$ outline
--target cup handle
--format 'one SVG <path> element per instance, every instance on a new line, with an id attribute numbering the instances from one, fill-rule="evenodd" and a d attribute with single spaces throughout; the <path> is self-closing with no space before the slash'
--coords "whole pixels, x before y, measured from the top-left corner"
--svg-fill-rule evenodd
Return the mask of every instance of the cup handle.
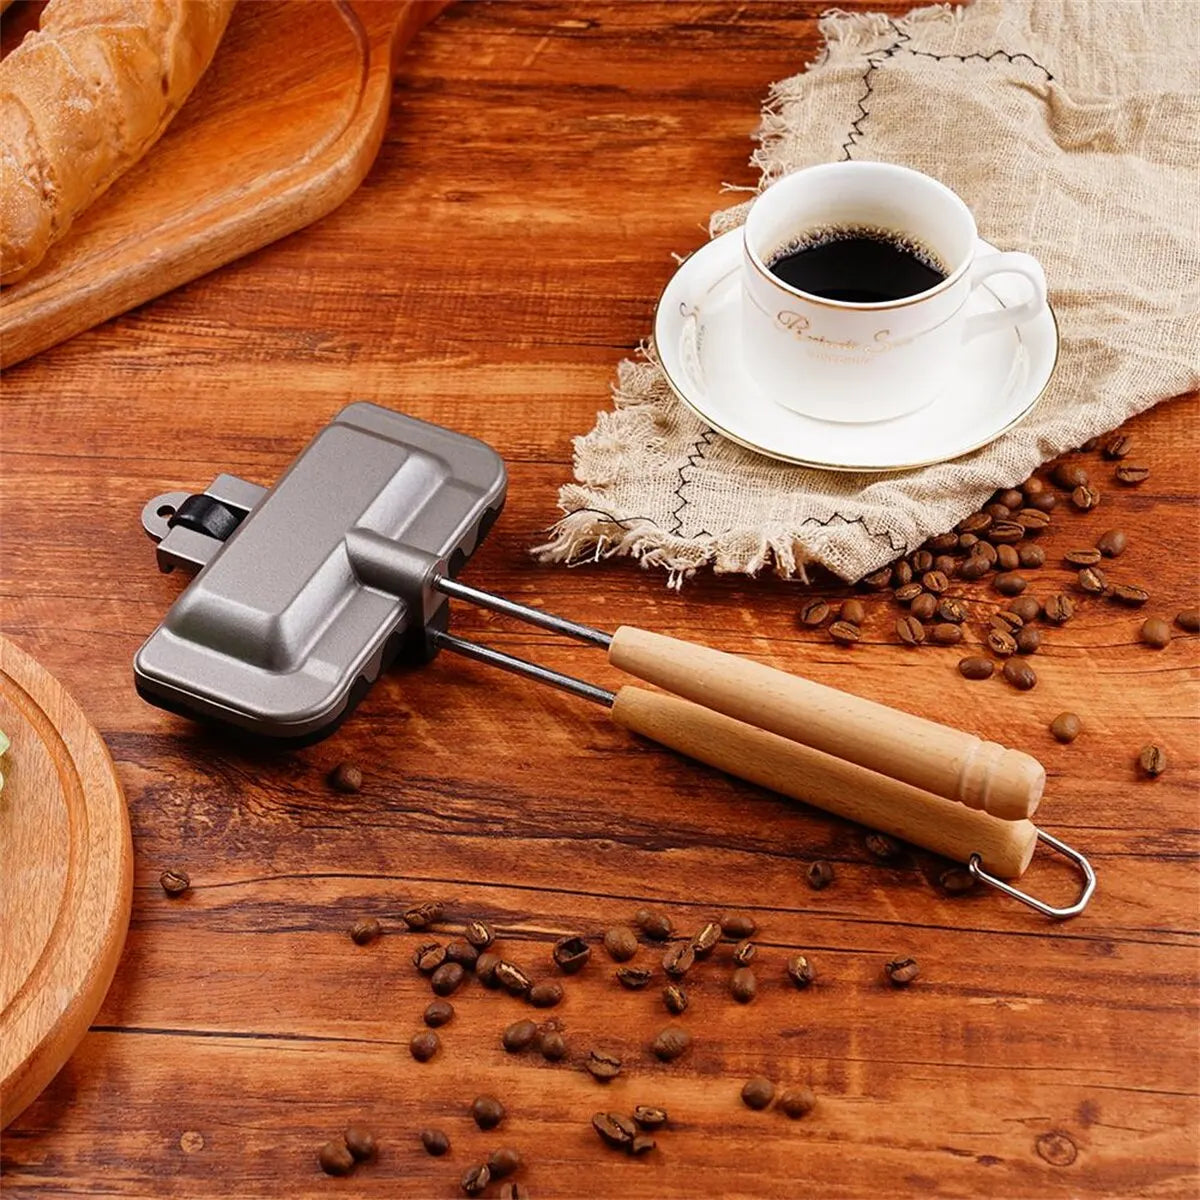
<path id="1" fill-rule="evenodd" d="M 1030 298 L 1017 305 L 970 316 L 965 322 L 964 339 L 968 339 L 1000 329 L 1018 325 L 1037 315 L 1046 307 L 1047 286 L 1042 266 L 1033 256 L 1023 252 L 998 252 L 978 258 L 971 267 L 970 278 L 972 290 L 991 275 L 1005 273 L 1020 274 L 1028 280 L 1032 293 Z"/>

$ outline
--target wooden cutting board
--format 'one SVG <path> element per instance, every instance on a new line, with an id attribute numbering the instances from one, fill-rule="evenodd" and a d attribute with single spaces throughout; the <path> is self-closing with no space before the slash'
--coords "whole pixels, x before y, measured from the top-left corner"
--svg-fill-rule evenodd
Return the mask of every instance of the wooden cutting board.
<path id="1" fill-rule="evenodd" d="M 393 69 L 400 50 L 448 0 L 258 0 L 238 4 L 212 65 L 159 143 L 76 222 L 69 234 L 29 276 L 0 294 L 0 366 L 15 363 L 309 224 L 334 209 L 356 189 L 378 153 L 388 115 Z M 37 6 L 22 5 L 5 18 L 4 46 L 10 47 L 35 21 Z"/>
<path id="2" fill-rule="evenodd" d="M 132 848 L 124 795 L 106 746 L 78 706 L 49 672 L 0 636 L 0 725 L 13 743 L 0 765 L 6 781 L 0 796 L 0 928 L 4 940 L 0 963 L 0 1123 L 6 1127 L 38 1094 L 73 1052 L 101 1005 L 120 957 L 129 921 L 132 883 Z"/>

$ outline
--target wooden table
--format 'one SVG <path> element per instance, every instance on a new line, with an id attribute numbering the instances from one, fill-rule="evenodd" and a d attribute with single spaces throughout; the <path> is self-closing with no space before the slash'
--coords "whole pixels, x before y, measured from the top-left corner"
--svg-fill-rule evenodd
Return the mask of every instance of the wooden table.
<path id="1" fill-rule="evenodd" d="M 672 257 L 700 245 L 722 181 L 752 184 L 748 141 L 765 88 L 814 56 L 816 4 L 493 4 L 460 4 L 419 37 L 400 76 L 389 140 L 362 190 L 320 225 L 10 371 L 4 383 L 4 630 L 63 679 L 107 737 L 129 797 L 137 859 L 133 921 L 122 966 L 96 1026 L 62 1074 L 3 1137 L 4 1190 L 19 1196 L 456 1196 L 460 1173 L 497 1144 L 518 1147 L 533 1194 L 547 1196 L 1194 1196 L 1197 1182 L 1195 637 L 1157 653 L 1137 643 L 1138 616 L 1095 603 L 1049 642 L 1034 693 L 960 680 L 954 649 L 906 650 L 895 643 L 890 609 L 873 602 L 863 645 L 847 652 L 797 625 L 798 586 L 703 577 L 676 594 L 628 561 L 568 569 L 538 566 L 527 552 L 555 516 L 555 487 L 569 476 L 570 442 L 605 404 L 615 364 L 645 336 Z M 302 751 L 250 752 L 143 704 L 133 693 L 129 659 L 182 585 L 157 573 L 137 515 L 150 494 L 205 485 L 221 469 L 268 483 L 343 402 L 371 399 L 488 439 L 511 468 L 510 506 L 466 579 L 605 628 L 626 621 L 720 645 L 1035 751 L 1051 773 L 1043 824 L 1090 854 L 1101 883 L 1086 915 L 1057 927 L 993 892 L 947 899 L 923 853 L 881 866 L 864 849 L 862 831 L 633 741 L 590 705 L 459 660 L 385 679 L 336 738 Z M 759 920 L 759 1000 L 743 1008 L 727 999 L 723 962 L 693 972 L 689 1055 L 667 1067 L 645 1049 L 665 1018 L 657 993 L 619 990 L 600 950 L 557 1010 L 576 1062 L 556 1065 L 500 1049 L 499 1030 L 525 1012 L 517 1000 L 470 985 L 435 1061 L 419 1066 L 406 1049 L 429 994 L 398 916 L 409 903 L 441 897 L 453 918 L 493 921 L 513 959 L 549 975 L 548 945 L 565 931 L 595 934 L 654 900 L 685 930 L 734 905 Z M 1059 553 L 1078 529 L 1123 524 L 1132 536 L 1125 563 L 1150 585 L 1162 615 L 1197 602 L 1195 397 L 1130 423 L 1154 476 L 1049 540 Z M 599 654 L 465 609 L 461 631 L 605 684 L 615 680 Z M 664 1104 L 673 1118 L 656 1151 L 636 1161 L 603 1148 L 588 1125 L 593 1110 Z M 314 1152 L 355 1116 L 374 1126 L 384 1152 L 346 1184 L 320 1175 Z M 742 1107 L 739 1088 L 755 1072 L 813 1084 L 819 1106 L 800 1122 Z M 624 1053 L 624 1075 L 604 1089 L 576 1065 L 592 1044 Z M 503 1097 L 510 1115 L 497 1133 L 475 1131 L 465 1107 L 480 1091 Z M 1077 883 L 1064 867 L 1040 858 L 1027 880 L 1038 892 L 1067 898 Z M 1136 779 L 1133 757 L 1151 739 L 1169 749 L 1171 768 L 1155 783 Z M 1086 733 L 1069 748 L 1052 743 L 1045 724 L 1064 707 L 1081 713 Z M 884 961 L 915 954 L 923 975 L 906 993 L 881 983 Z M 819 979 L 807 993 L 785 982 L 783 960 L 799 948 L 812 957 Z M 324 776 L 342 758 L 362 764 L 362 793 L 335 795 Z M 351 945 L 348 924 L 374 912 L 389 931 L 375 946 Z M 191 872 L 193 892 L 170 901 L 156 883 L 166 866 Z M 450 1157 L 428 1158 L 416 1137 L 429 1124 L 450 1132 Z M 803 872 L 816 857 L 835 864 L 834 886 L 811 892 Z"/>

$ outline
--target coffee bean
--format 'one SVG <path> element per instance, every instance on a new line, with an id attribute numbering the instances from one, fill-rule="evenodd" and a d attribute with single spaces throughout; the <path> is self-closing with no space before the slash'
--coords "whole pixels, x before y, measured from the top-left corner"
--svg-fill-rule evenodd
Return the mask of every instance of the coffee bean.
<path id="1" fill-rule="evenodd" d="M 754 1000 L 757 993 L 757 980 L 752 968 L 742 967 L 734 971 L 730 977 L 729 986 L 731 996 L 739 1003 L 746 1004 Z"/>
<path id="2" fill-rule="evenodd" d="M 922 549 L 913 553 L 910 557 L 910 561 L 914 574 L 923 574 L 931 569 L 933 564 L 933 554 L 927 550 Z"/>
<path id="3" fill-rule="evenodd" d="M 996 492 L 996 500 L 1013 511 L 1023 505 L 1024 501 L 1024 494 L 1021 490 L 1014 488 L 1010 488 Z"/>
<path id="4" fill-rule="evenodd" d="M 1022 593 L 1028 585 L 1028 581 L 1021 575 L 1014 572 L 1005 572 L 996 576 L 994 580 L 994 585 L 997 591 L 1006 596 L 1016 596 Z"/>
<path id="5" fill-rule="evenodd" d="M 373 917 L 367 917 L 358 919 L 351 927 L 349 933 L 351 940 L 356 944 L 361 946 L 372 943 L 382 935 L 382 927 L 379 921 Z"/>
<path id="6" fill-rule="evenodd" d="M 1125 434 L 1117 433 L 1110 437 L 1104 444 L 1102 453 L 1105 458 L 1112 460 L 1118 460 L 1127 457 L 1133 448 L 1133 439 Z"/>
<path id="7" fill-rule="evenodd" d="M 444 905 L 438 901 L 431 901 L 416 906 L 405 911 L 402 915 L 402 920 L 409 929 L 416 930 L 422 930 L 441 919 L 444 912 Z"/>
<path id="8" fill-rule="evenodd" d="M 1018 548 L 1018 560 L 1021 567 L 1027 569 L 1037 569 L 1044 565 L 1046 558 L 1046 551 L 1040 546 L 1023 542 Z"/>
<path id="9" fill-rule="evenodd" d="M 894 586 L 898 587 L 911 582 L 913 575 L 912 569 L 909 563 L 902 558 L 893 565 L 891 581 Z"/>
<path id="10" fill-rule="evenodd" d="M 707 957 L 720 941 L 723 930 L 722 923 L 709 921 L 705 924 L 691 940 L 691 946 L 696 958 L 701 959 Z M 752 919 L 747 918 L 752 926 Z"/>
<path id="11" fill-rule="evenodd" d="M 878 859 L 885 861 L 893 860 L 901 854 L 903 848 L 900 842 L 886 834 L 875 831 L 871 831 L 864 836 L 864 844 L 868 852 Z"/>
<path id="12" fill-rule="evenodd" d="M 860 640 L 861 634 L 858 627 L 848 622 L 842 621 L 835 621 L 828 630 L 831 640 L 840 645 L 852 645 Z"/>
<path id="13" fill-rule="evenodd" d="M 427 1062 L 434 1057 L 441 1045 L 439 1036 L 430 1030 L 415 1034 L 410 1041 L 410 1053 L 415 1060 L 422 1063 Z"/>
<path id="14" fill-rule="evenodd" d="M 642 907 L 635 916 L 635 922 L 646 936 L 657 941 L 666 941 L 674 930 L 670 918 L 660 911 Z"/>
<path id="15" fill-rule="evenodd" d="M 651 1130 L 657 1129 L 666 1125 L 669 1119 L 667 1111 L 660 1107 L 639 1105 L 634 1108 L 632 1115 L 635 1122 L 641 1128 Z"/>
<path id="16" fill-rule="evenodd" d="M 967 553 L 973 549 L 979 542 L 978 536 L 972 533 L 959 534 L 958 543 L 958 550 L 963 553 Z"/>
<path id="17" fill-rule="evenodd" d="M 968 656 L 960 660 L 958 664 L 958 670 L 963 677 L 970 680 L 982 680 L 991 677 L 994 671 L 994 664 L 988 659 L 977 656 Z"/>
<path id="18" fill-rule="evenodd" d="M 1029 536 L 1035 536 L 1047 528 L 1050 524 L 1051 519 L 1049 514 L 1037 508 L 1027 507 L 1022 509 L 1015 514 L 1016 523 L 1020 524 Z"/>
<path id="19" fill-rule="evenodd" d="M 915 959 L 909 958 L 903 958 L 889 961 L 884 968 L 886 978 L 894 987 L 905 987 L 919 976 L 919 968 Z"/>
<path id="20" fill-rule="evenodd" d="M 574 974 L 581 970 L 590 958 L 591 949 L 582 936 L 575 934 L 560 938 L 553 947 L 552 956 L 555 963 L 565 974 Z"/>
<path id="21" fill-rule="evenodd" d="M 1112 588 L 1111 597 L 1118 602 L 1130 607 L 1140 607 L 1149 600 L 1149 593 L 1143 588 L 1137 585 L 1119 584 Z"/>
<path id="22" fill-rule="evenodd" d="M 966 618 L 967 614 L 965 606 L 958 599 L 944 597 L 938 602 L 937 613 L 940 620 L 955 623 L 962 623 Z"/>
<path id="23" fill-rule="evenodd" d="M 615 977 L 622 986 L 630 990 L 639 990 L 647 985 L 652 977 L 652 972 L 648 969 L 636 967 L 623 966 L 618 968 L 615 973 Z"/>
<path id="24" fill-rule="evenodd" d="M 477 1126 L 482 1130 L 486 1131 L 496 1127 L 503 1119 L 505 1115 L 505 1109 L 502 1103 L 494 1096 L 483 1094 L 473 1100 L 471 1106 L 471 1114 Z"/>
<path id="25" fill-rule="evenodd" d="M 502 1184 L 497 1195 L 497 1200 L 531 1200 L 531 1193 L 524 1183 L 517 1181 L 509 1180 Z"/>
<path id="26" fill-rule="evenodd" d="M 424 1011 L 423 1018 L 426 1025 L 432 1027 L 440 1027 L 448 1023 L 453 1018 L 455 1011 L 452 1004 L 445 999 L 439 998 L 429 1002 Z"/>
<path id="27" fill-rule="evenodd" d="M 1023 595 L 1012 600 L 1008 607 L 1010 611 L 1016 614 L 1024 624 L 1037 618 L 1041 611 L 1041 603 L 1034 597 L 1027 595 Z"/>
<path id="28" fill-rule="evenodd" d="M 1011 509 L 1007 506 L 997 501 L 993 501 L 984 506 L 982 511 L 993 518 L 993 524 L 997 521 L 1007 520 L 1011 515 Z"/>
<path id="29" fill-rule="evenodd" d="M 1087 486 L 1079 486 L 1071 493 L 1071 504 L 1080 511 L 1089 511 L 1100 505 L 1101 495 L 1097 489 Z"/>
<path id="30" fill-rule="evenodd" d="M 447 1153 L 450 1148 L 450 1140 L 444 1131 L 434 1128 L 428 1128 L 421 1131 L 420 1139 L 424 1148 L 429 1155 L 436 1157 L 440 1157 Z"/>
<path id="31" fill-rule="evenodd" d="M 360 791 L 363 781 L 362 771 L 358 766 L 350 762 L 341 762 L 328 775 L 328 783 L 335 791 L 345 794 L 353 794 Z"/>
<path id="32" fill-rule="evenodd" d="M 445 962 L 433 972 L 430 978 L 430 985 L 435 994 L 444 997 L 450 995 L 459 988 L 466 978 L 466 974 L 461 964 L 450 962 Z"/>
<path id="33" fill-rule="evenodd" d="M 810 887 L 814 890 L 823 890 L 833 882 L 835 875 L 831 864 L 823 860 L 819 860 L 811 863 L 806 873 L 806 877 Z"/>
<path id="34" fill-rule="evenodd" d="M 989 567 L 995 567 L 998 552 L 996 547 L 987 541 L 982 541 L 977 545 L 973 551 L 973 555 L 983 559 Z"/>
<path id="35" fill-rule="evenodd" d="M 176 897 L 183 895 L 190 889 L 190 877 L 187 872 L 177 869 L 163 871 L 159 878 L 159 882 L 162 889 L 167 896 Z"/>
<path id="36" fill-rule="evenodd" d="M 683 987 L 677 984 L 670 984 L 664 988 L 662 994 L 664 1006 L 672 1013 L 678 1015 L 684 1012 L 688 1005 L 687 995 Z"/>
<path id="37" fill-rule="evenodd" d="M 1004 609 L 996 612 L 989 619 L 989 628 L 995 630 L 1006 633 L 1013 634 L 1023 627 L 1024 621 L 1014 609 Z"/>
<path id="38" fill-rule="evenodd" d="M 844 601 L 841 606 L 839 612 L 840 619 L 849 623 L 861 625 L 865 618 L 866 612 L 865 607 L 860 600 L 851 598 Z"/>
<path id="39" fill-rule="evenodd" d="M 1054 510 L 1057 504 L 1057 497 L 1053 492 L 1045 491 L 1029 498 L 1028 503 L 1030 507 L 1049 514 Z"/>
<path id="40" fill-rule="evenodd" d="M 1140 628 L 1139 635 L 1143 643 L 1153 648 L 1162 649 L 1169 645 L 1172 637 L 1170 627 L 1166 621 L 1160 618 L 1153 617 L 1147 619 Z"/>
<path id="41" fill-rule="evenodd" d="M 680 1026 L 666 1026 L 654 1039 L 651 1046 L 652 1051 L 659 1060 L 666 1062 L 673 1061 L 683 1055 L 690 1046 L 692 1038 L 689 1032 Z"/>
<path id="42" fill-rule="evenodd" d="M 636 1134 L 636 1127 L 632 1121 L 620 1114 L 596 1112 L 591 1119 L 592 1127 L 601 1138 L 611 1146 L 621 1149 L 629 1149 Z"/>
<path id="43" fill-rule="evenodd" d="M 757 931 L 758 927 L 755 918 L 746 912 L 728 912 L 722 914 L 719 921 L 720 927 L 725 936 L 739 940 L 753 936 Z"/>
<path id="44" fill-rule="evenodd" d="M 819 599 L 809 601 L 800 608 L 799 617 L 801 623 L 807 626 L 814 627 L 822 625 L 830 615 L 832 610 L 827 602 Z"/>
<path id="45" fill-rule="evenodd" d="M 1057 715 L 1050 724 L 1050 731 L 1055 739 L 1064 744 L 1073 742 L 1078 736 L 1082 728 L 1081 719 L 1073 712 L 1063 712 Z"/>
<path id="46" fill-rule="evenodd" d="M 931 618 L 935 615 L 938 598 L 932 593 L 924 592 L 912 602 L 910 609 L 911 615 L 915 618 L 923 621 Z"/>
<path id="47" fill-rule="evenodd" d="M 970 582 L 981 578 L 991 570 L 993 564 L 983 555 L 976 552 L 960 565 L 959 572 L 959 577 Z"/>
<path id="48" fill-rule="evenodd" d="M 997 557 L 996 566 L 998 570 L 1008 572 L 1016 570 L 1020 563 L 1019 553 L 1014 545 L 1005 544 L 997 547 Z"/>
<path id="49" fill-rule="evenodd" d="M 1006 657 L 1016 653 L 1017 649 L 1017 643 L 1014 637 L 1010 634 L 993 629 L 988 633 L 986 641 L 990 650 L 998 656 Z"/>
<path id="50" fill-rule="evenodd" d="M 479 1164 L 469 1168 L 461 1177 L 460 1184 L 462 1191 L 469 1196 L 476 1196 L 482 1194 L 489 1185 L 491 1178 L 490 1170 L 486 1164 Z"/>
<path id="51" fill-rule="evenodd" d="M 995 546 L 1010 545 L 1022 540 L 1026 534 L 1023 526 L 1016 522 L 1008 520 L 1000 520 L 995 522 L 985 535 L 988 541 Z"/>
<path id="52" fill-rule="evenodd" d="M 458 963 L 468 970 L 474 967 L 479 956 L 479 951 L 466 940 L 455 939 L 448 943 L 446 947 L 446 960 Z"/>
<path id="53" fill-rule="evenodd" d="M 1094 566 L 1101 561 L 1102 555 L 1100 549 L 1090 548 L 1075 548 L 1067 551 L 1063 556 L 1064 562 L 1073 567 L 1080 568 Z"/>
<path id="54" fill-rule="evenodd" d="M 1127 547 L 1127 536 L 1123 530 L 1117 529 L 1110 529 L 1101 534 L 1096 543 L 1097 550 L 1106 557 L 1111 558 L 1119 557 Z"/>
<path id="55" fill-rule="evenodd" d="M 475 966 L 475 973 L 477 978 L 485 987 L 495 988 L 500 986 L 500 982 L 496 977 L 495 973 L 502 961 L 499 955 L 486 950 L 478 956 Z"/>
<path id="56" fill-rule="evenodd" d="M 1032 476 L 1021 485 L 1022 493 L 1027 499 L 1037 495 L 1047 494 L 1048 490 L 1044 481 L 1040 478 L 1036 476 Z"/>
<path id="57" fill-rule="evenodd" d="M 656 1140 L 648 1134 L 637 1134 L 630 1145 L 630 1153 L 636 1156 L 651 1151 L 656 1148 Z"/>
<path id="58" fill-rule="evenodd" d="M 902 604 L 909 604 L 925 592 L 920 582 L 911 582 L 897 588 L 893 594 L 896 601 Z"/>
<path id="59" fill-rule="evenodd" d="M 376 1140 L 371 1130 L 360 1124 L 351 1124 L 344 1131 L 343 1138 L 347 1148 L 356 1162 L 365 1162 L 375 1157 L 377 1150 Z"/>
<path id="60" fill-rule="evenodd" d="M 1061 593 L 1056 593 L 1047 598 L 1043 604 L 1043 615 L 1047 621 L 1059 625 L 1065 624 L 1074 614 L 1074 603 L 1068 595 Z"/>
<path id="61" fill-rule="evenodd" d="M 903 643 L 913 646 L 923 644 L 925 640 L 925 628 L 921 621 L 912 616 L 905 616 L 896 621 L 895 628 L 898 636 Z"/>
<path id="62" fill-rule="evenodd" d="M 808 958 L 800 953 L 787 958 L 786 969 L 788 975 L 797 988 L 804 989 L 808 988 L 815 977 L 815 972 Z"/>
<path id="63" fill-rule="evenodd" d="M 940 622 L 932 626 L 929 636 L 933 642 L 942 645 L 950 645 L 960 643 L 963 635 L 960 626 L 947 622 Z"/>
<path id="64" fill-rule="evenodd" d="M 442 944 L 437 942 L 427 942 L 417 947 L 413 954 L 413 963 L 420 972 L 430 975 L 446 962 L 446 950 Z"/>
<path id="65" fill-rule="evenodd" d="M 775 1096 L 775 1084 L 766 1077 L 759 1076 L 747 1080 L 741 1091 L 741 1097 L 744 1104 L 753 1110 L 762 1111 L 769 1107 Z"/>
<path id="66" fill-rule="evenodd" d="M 1023 691 L 1031 690 L 1037 684 L 1037 677 L 1036 673 L 1029 663 L 1020 659 L 1010 658 L 1004 663 L 1003 672 L 1005 679 L 1017 689 Z"/>
<path id="67" fill-rule="evenodd" d="M 562 1060 L 567 1055 L 567 1046 L 563 1036 L 558 1030 L 547 1030 L 541 1034 L 539 1041 L 539 1048 L 544 1058 L 548 1061 L 556 1062 Z"/>
<path id="68" fill-rule="evenodd" d="M 528 996 L 529 1003 L 536 1008 L 544 1008 L 555 1007 L 562 1001 L 564 994 L 563 986 L 554 980 L 536 983 L 529 991 Z"/>
<path id="69" fill-rule="evenodd" d="M 893 572 L 889 566 L 866 575 L 861 582 L 863 586 L 872 591 L 883 591 L 889 586 Z"/>
<path id="70" fill-rule="evenodd" d="M 1089 481 L 1089 477 L 1083 467 L 1077 464 L 1061 463 L 1053 471 L 1051 477 L 1057 485 L 1067 491 L 1071 491 L 1080 486 L 1086 485 Z"/>
<path id="71" fill-rule="evenodd" d="M 1155 779 L 1165 771 L 1167 764 L 1167 755 L 1161 747 L 1153 744 L 1148 744 L 1141 749 L 1138 759 L 1138 767 L 1145 776 Z"/>
<path id="72" fill-rule="evenodd" d="M 522 969 L 507 960 L 500 960 L 492 970 L 492 976 L 496 982 L 511 994 L 517 996 L 526 996 L 532 987 L 532 981 Z"/>
<path id="73" fill-rule="evenodd" d="M 1087 567 L 1079 571 L 1077 578 L 1079 588 L 1086 593 L 1094 595 L 1103 595 L 1107 588 L 1107 581 L 1103 572 L 1097 567 Z"/>
<path id="74" fill-rule="evenodd" d="M 621 1071 L 622 1063 L 620 1059 L 611 1054 L 593 1049 L 589 1053 L 584 1065 L 586 1070 L 599 1081 L 606 1082 L 616 1077 Z"/>
<path id="75" fill-rule="evenodd" d="M 479 920 L 473 920 L 466 925 L 465 932 L 466 941 L 478 950 L 483 950 L 491 945 L 495 936 L 492 927 L 486 922 Z"/>
<path id="76" fill-rule="evenodd" d="M 732 954 L 732 961 L 739 966 L 748 966 L 754 957 L 756 950 L 754 943 L 747 940 L 742 940 L 736 945 Z"/>
<path id="77" fill-rule="evenodd" d="M 956 559 L 949 555 L 944 554 L 936 557 L 934 563 L 934 570 L 944 575 L 950 580 L 956 573 L 958 564 Z"/>
<path id="78" fill-rule="evenodd" d="M 947 531 L 935 535 L 929 538 L 926 544 L 928 548 L 936 554 L 945 552 L 954 548 L 956 540 L 956 533 Z"/>
<path id="79" fill-rule="evenodd" d="M 938 885 L 947 895 L 954 896 L 964 895 L 976 889 L 978 881 L 968 868 L 956 865 L 947 868 L 938 875 Z"/>
<path id="80" fill-rule="evenodd" d="M 355 1163 L 353 1156 L 343 1141 L 329 1141 L 320 1148 L 318 1155 L 318 1160 L 321 1170 L 332 1176 L 345 1176 L 353 1170 Z"/>
<path id="81" fill-rule="evenodd" d="M 960 534 L 964 533 L 979 534 L 986 530 L 992 523 L 993 518 L 989 514 L 982 512 L 977 512 L 970 515 L 959 522 L 956 528 Z"/>
<path id="82" fill-rule="evenodd" d="M 931 570 L 924 574 L 921 581 L 926 591 L 937 594 L 944 591 L 949 585 L 949 580 L 944 572 L 937 570 Z"/>
<path id="83" fill-rule="evenodd" d="M 522 1164 L 522 1157 L 518 1151 L 509 1147 L 501 1147 L 494 1151 L 489 1157 L 487 1166 L 492 1179 L 498 1179 L 503 1178 L 515 1172 Z"/>
<path id="84" fill-rule="evenodd" d="M 1129 465 L 1123 464 L 1115 469 L 1115 479 L 1124 485 L 1131 486 L 1141 484 L 1150 476 L 1150 468 L 1144 465 Z"/>
<path id="85" fill-rule="evenodd" d="M 815 1107 L 816 1099 L 810 1087 L 800 1086 L 785 1090 L 780 1096 L 776 1107 L 783 1112 L 789 1119 L 798 1119 L 808 1114 Z"/>
<path id="86" fill-rule="evenodd" d="M 1041 646 L 1041 632 L 1033 626 L 1027 626 L 1018 631 L 1015 637 L 1017 653 L 1026 655 L 1036 653 Z"/>
<path id="87" fill-rule="evenodd" d="M 1178 627 L 1188 633 L 1195 633 L 1200 632 L 1200 609 L 1187 609 L 1179 612 L 1175 618 L 1175 622 Z"/>
<path id="88" fill-rule="evenodd" d="M 626 962 L 636 954 L 638 947 L 637 937 L 631 929 L 626 926 L 616 926 L 607 930 L 604 935 L 603 942 L 604 948 L 613 960 L 619 962 Z"/>
<path id="89" fill-rule="evenodd" d="M 664 970 L 669 977 L 676 979 L 682 978 L 692 966 L 695 960 L 695 950 L 689 942 L 679 942 L 668 949 L 665 953 L 662 961 Z"/>

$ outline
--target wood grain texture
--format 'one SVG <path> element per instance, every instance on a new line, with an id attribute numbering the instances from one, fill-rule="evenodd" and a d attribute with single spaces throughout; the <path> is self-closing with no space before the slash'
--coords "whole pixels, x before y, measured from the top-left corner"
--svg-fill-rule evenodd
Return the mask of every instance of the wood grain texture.
<path id="1" fill-rule="evenodd" d="M 110 754 L 82 711 L 52 676 L 10 642 L 0 636 L 0 726 L 12 742 L 6 761 L 6 781 L 0 801 L 0 847 L 5 865 L 0 887 L 0 927 L 4 932 L 4 952 L 0 959 L 0 1124 L 15 1120 L 70 1056 L 97 1013 L 117 967 L 129 921 L 133 871 L 132 848 L 123 792 Z"/>
<path id="2" fill-rule="evenodd" d="M 358 186 L 378 151 L 388 114 L 393 63 L 400 48 L 445 5 L 445 0 L 356 0 L 297 4 L 282 0 L 259 0 L 238 6 L 210 71 L 161 141 L 89 210 L 28 278 L 4 290 L 0 311 L 0 364 L 8 366 L 307 225 L 335 208 Z"/>
<path id="3" fill-rule="evenodd" d="M 956 648 L 901 648 L 890 607 L 870 597 L 862 644 L 846 650 L 796 623 L 801 586 L 706 577 L 677 594 L 629 563 L 543 568 L 527 552 L 555 515 L 555 489 L 569 474 L 570 442 L 606 404 L 615 362 L 645 336 L 672 257 L 700 245 L 722 181 L 750 185 L 749 140 L 766 87 L 816 54 L 815 4 L 456 5 L 420 35 L 400 68 L 389 135 L 362 187 L 325 221 L 5 373 L 1 606 L 6 629 L 70 686 L 110 741 L 130 802 L 136 850 L 134 917 L 124 959 L 97 1024 L 63 1073 L 4 1135 L 4 1191 L 15 1196 L 454 1196 L 466 1165 L 503 1140 L 525 1153 L 524 1177 L 537 1197 L 792 1196 L 1191 1197 L 1197 1187 L 1197 639 L 1180 637 L 1159 653 L 1137 643 L 1138 614 L 1087 600 L 1064 630 L 1047 634 L 1033 693 L 959 678 Z M 947 899 L 933 886 L 939 864 L 921 853 L 881 866 L 864 851 L 861 831 L 632 739 L 597 708 L 460 660 L 385 678 L 334 740 L 299 752 L 248 751 L 141 704 L 133 693 L 129 660 L 181 585 L 157 573 L 137 516 L 148 495 L 203 484 L 224 469 L 267 483 L 349 398 L 368 398 L 488 439 L 510 465 L 510 503 L 465 580 L 610 629 L 623 622 L 719 646 L 1035 753 L 1050 776 L 1038 821 L 1091 855 L 1101 882 L 1087 914 L 1057 928 L 994 894 Z M 644 1051 L 664 1019 L 656 993 L 619 991 L 598 958 L 573 981 L 559 1014 L 575 1054 L 594 1042 L 627 1051 L 627 1072 L 605 1092 L 577 1069 L 504 1054 L 498 1032 L 525 1010 L 509 996 L 469 989 L 434 1061 L 419 1067 L 405 1049 L 430 992 L 408 962 L 417 937 L 394 933 L 407 903 L 436 896 L 496 923 L 512 958 L 547 974 L 549 942 L 578 927 L 592 934 L 655 899 L 686 929 L 733 905 L 759 918 L 761 997 L 745 1009 L 724 998 L 724 961 L 697 967 L 688 1014 L 694 1048 L 669 1068 Z M 1154 473 L 1140 488 L 1106 493 L 1094 513 L 1062 516 L 1045 538 L 1050 558 L 1116 524 L 1131 533 L 1120 575 L 1146 582 L 1162 615 L 1196 602 L 1197 399 L 1168 402 L 1128 426 Z M 612 687 L 623 681 L 599 653 L 463 608 L 458 631 Z M 594 1109 L 663 1102 L 676 1124 L 643 1161 L 607 1153 L 587 1126 Z M 375 1125 L 385 1154 L 346 1185 L 319 1176 L 314 1151 L 354 1115 Z M 819 1108 L 800 1123 L 742 1108 L 740 1082 L 757 1071 L 813 1082 Z M 499 1136 L 474 1132 L 464 1107 L 482 1089 L 503 1096 L 511 1113 Z M 1074 896 L 1068 868 L 1039 854 L 1025 881 L 1045 896 Z M 923 976 L 906 994 L 881 986 L 881 964 L 898 953 L 917 956 Z M 330 793 L 323 774 L 344 757 L 362 763 L 367 783 L 356 797 Z M 1154 783 L 1138 780 L 1132 759 L 1152 739 L 1167 747 L 1172 766 Z M 782 961 L 797 949 L 810 955 L 819 977 L 807 994 L 784 985 Z M 197 886 L 182 905 L 161 895 L 156 875 L 171 864 L 188 868 Z M 376 946 L 354 948 L 344 930 L 371 911 L 390 929 Z M 449 1159 L 425 1157 L 415 1132 L 442 1123 L 455 1142 Z M 1067 707 L 1086 725 L 1075 745 L 1056 745 L 1045 725 Z M 838 871 L 829 890 L 810 892 L 802 873 L 819 856 Z M 1039 596 L 1066 585 L 1068 572 L 1052 564 L 1036 574 Z"/>

